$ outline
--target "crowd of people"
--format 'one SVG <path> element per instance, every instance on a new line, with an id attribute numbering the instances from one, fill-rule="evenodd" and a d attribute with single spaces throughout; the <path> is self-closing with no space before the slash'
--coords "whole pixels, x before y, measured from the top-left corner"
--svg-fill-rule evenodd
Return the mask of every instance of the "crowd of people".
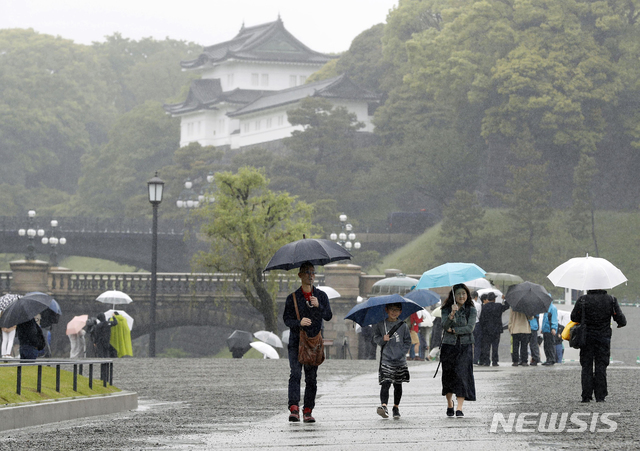
<path id="1" fill-rule="evenodd" d="M 400 404 L 402 396 L 402 384 L 411 381 L 407 360 L 420 360 L 426 358 L 438 358 L 441 366 L 442 394 L 447 402 L 446 417 L 464 418 L 464 401 L 476 401 L 474 366 L 499 366 L 498 346 L 505 328 L 510 333 L 512 366 L 551 366 L 562 362 L 563 355 L 562 330 L 564 325 L 559 323 L 557 308 L 551 302 L 547 312 L 532 316 L 510 309 L 508 325 L 504 326 L 502 318 L 509 305 L 503 298 L 499 303 L 493 291 L 479 297 L 477 292 L 471 293 L 466 284 L 455 284 L 442 302 L 439 315 L 429 320 L 430 337 L 420 331 L 421 315 L 412 314 L 406 321 L 399 319 L 403 303 L 390 303 L 385 306 L 386 318 L 379 323 L 361 328 L 362 353 L 359 358 L 376 359 L 376 347 L 380 347 L 378 379 L 380 387 L 380 404 L 377 408 L 377 414 L 388 419 L 390 390 L 393 385 L 393 403 L 391 414 L 395 420 L 400 418 Z M 305 365 L 298 362 L 298 338 L 301 330 L 316 334 L 323 330 L 323 321 L 330 321 L 332 314 L 328 299 L 324 293 L 313 286 L 315 271 L 312 264 L 304 264 L 300 270 L 301 287 L 286 299 L 284 321 L 291 331 L 289 346 L 290 377 L 289 382 L 289 421 L 300 421 L 299 409 L 301 373 L 305 371 L 305 388 L 303 418 L 305 422 L 316 422 L 311 414 L 317 392 L 317 366 Z M 583 322 L 587 332 L 586 344 L 580 350 L 580 363 L 582 367 L 582 402 L 596 401 L 602 403 L 607 395 L 606 369 L 609 362 L 612 318 L 620 327 L 626 326 L 626 319 L 614 297 L 601 290 L 591 290 L 578 299 L 571 314 L 571 320 L 577 323 Z M 301 320 L 294 315 L 294 299 L 298 304 L 298 308 L 305 313 Z M 541 358 L 540 345 L 543 345 L 544 363 Z"/>

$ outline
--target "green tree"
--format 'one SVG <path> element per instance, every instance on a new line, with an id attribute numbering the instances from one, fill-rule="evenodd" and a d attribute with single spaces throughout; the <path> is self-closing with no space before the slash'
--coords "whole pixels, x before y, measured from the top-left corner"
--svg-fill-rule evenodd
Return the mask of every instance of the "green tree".
<path id="1" fill-rule="evenodd" d="M 78 214 L 108 216 L 118 216 L 124 214 L 136 216 L 142 211 L 148 213 L 148 208 L 137 208 L 146 198 L 146 181 L 153 176 L 154 171 L 171 164 L 174 153 L 179 146 L 179 120 L 167 116 L 158 102 L 148 102 L 120 116 L 116 124 L 109 134 L 109 143 L 83 157 L 83 175 L 79 182 L 79 189 L 70 207 Z M 133 204 L 129 205 L 130 199 Z"/>
<path id="2" fill-rule="evenodd" d="M 304 234 L 310 237 L 313 231 L 311 220 L 312 210 L 310 206 L 286 193 L 275 193 L 267 188 L 269 181 L 261 171 L 248 167 L 242 167 L 236 175 L 228 172 L 217 174 L 216 179 L 217 190 L 216 201 L 193 213 L 194 217 L 205 222 L 200 231 L 211 241 L 211 250 L 206 253 L 200 253 L 194 261 L 195 265 L 210 271 L 234 272 L 239 274 L 239 287 L 248 302 L 263 316 L 267 330 L 278 331 L 275 299 L 277 287 L 273 284 L 269 286 L 265 283 L 263 270 L 277 249 L 285 244 L 302 238 Z M 269 280 L 274 280 L 274 274 L 268 274 Z"/>
<path id="3" fill-rule="evenodd" d="M 509 167 L 512 177 L 506 183 L 507 193 L 500 196 L 504 202 L 509 208 L 505 215 L 512 228 L 509 233 L 510 253 L 516 256 L 514 263 L 519 266 L 518 271 L 532 273 L 535 268 L 535 254 L 538 241 L 547 234 L 549 221 L 552 215 L 552 211 L 549 205 L 550 196 L 548 175 L 548 162 L 542 162 L 542 153 L 534 148 L 531 139 L 519 139 L 512 147 L 512 152 L 515 162 Z M 526 250 L 522 253 L 516 250 L 516 243 L 523 243 Z"/>
<path id="4" fill-rule="evenodd" d="M 443 262 L 460 261 L 476 262 L 481 263 L 486 258 L 485 251 L 482 241 L 479 237 L 479 233 L 484 229 L 483 221 L 485 213 L 484 209 L 480 207 L 476 195 L 467 191 L 457 190 L 453 199 L 448 206 L 444 207 L 442 225 L 437 244 L 439 251 L 435 258 Z"/>
<path id="5" fill-rule="evenodd" d="M 3 163 L 0 169 L 0 179 L 7 183 L 32 188 L 43 186 L 71 193 L 75 192 L 81 168 L 80 161 L 84 153 L 101 144 L 114 119 L 116 112 L 112 105 L 113 92 L 102 76 L 102 67 L 90 47 L 75 44 L 69 40 L 37 33 L 32 30 L 8 29 L 0 31 L 0 157 Z"/>

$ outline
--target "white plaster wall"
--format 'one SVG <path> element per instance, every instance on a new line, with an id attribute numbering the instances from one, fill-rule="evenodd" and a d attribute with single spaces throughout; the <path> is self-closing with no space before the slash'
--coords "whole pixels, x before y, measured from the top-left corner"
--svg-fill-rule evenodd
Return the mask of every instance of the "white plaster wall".
<path id="1" fill-rule="evenodd" d="M 220 78 L 223 91 L 230 91 L 237 88 L 246 89 L 271 90 L 282 90 L 291 87 L 292 82 L 291 77 L 295 76 L 296 86 L 303 84 L 305 79 L 320 68 L 323 65 L 310 65 L 279 63 L 258 63 L 234 61 L 226 61 L 226 62 L 204 71 L 202 78 L 213 79 Z M 258 85 L 254 84 L 253 74 L 258 74 Z M 268 75 L 268 84 L 264 83 L 263 75 Z M 229 74 L 233 74 L 233 81 L 231 84 Z"/>

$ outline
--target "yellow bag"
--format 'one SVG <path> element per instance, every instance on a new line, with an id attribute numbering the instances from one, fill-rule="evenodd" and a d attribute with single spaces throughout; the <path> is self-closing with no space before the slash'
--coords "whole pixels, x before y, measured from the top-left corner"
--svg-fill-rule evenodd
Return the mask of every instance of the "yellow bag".
<path id="1" fill-rule="evenodd" d="M 580 323 L 578 323 L 571 321 L 565 326 L 565 327 L 561 335 L 563 340 L 567 340 L 567 342 L 570 338 L 570 331 L 572 327 Z"/>

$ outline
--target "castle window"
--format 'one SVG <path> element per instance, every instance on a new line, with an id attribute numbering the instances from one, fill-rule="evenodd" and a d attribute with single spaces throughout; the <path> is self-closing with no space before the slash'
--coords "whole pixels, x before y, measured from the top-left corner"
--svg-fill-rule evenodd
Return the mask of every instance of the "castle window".
<path id="1" fill-rule="evenodd" d="M 295 75 L 290 75 L 290 80 L 289 85 L 290 87 L 294 87 L 297 86 L 297 76 Z"/>
<path id="2" fill-rule="evenodd" d="M 257 73 L 252 73 L 252 85 L 255 86 L 259 86 L 259 74 Z"/>
<path id="3" fill-rule="evenodd" d="M 272 127 L 272 118 L 268 118 L 267 120 L 266 118 L 266 128 L 268 128 L 268 129 Z"/>
<path id="4" fill-rule="evenodd" d="M 261 85 L 264 86 L 268 86 L 269 84 L 269 75 L 267 74 L 262 74 L 261 77 Z"/>
<path id="5" fill-rule="evenodd" d="M 305 76 L 300 76 L 299 79 L 300 80 L 299 84 L 301 85 L 305 84 L 306 80 L 307 77 Z"/>
<path id="6" fill-rule="evenodd" d="M 258 131 L 260 130 L 261 122 L 260 120 L 256 120 L 255 123 L 255 130 Z"/>
<path id="7" fill-rule="evenodd" d="M 278 115 L 278 120 L 277 124 L 278 126 L 282 126 L 284 122 L 284 117 L 285 116 L 281 115 L 279 117 Z"/>
<path id="8" fill-rule="evenodd" d="M 227 88 L 232 88 L 234 85 L 234 74 L 227 74 Z"/>
<path id="9" fill-rule="evenodd" d="M 243 132 L 245 133 L 249 133 L 250 131 L 250 122 L 249 124 L 248 122 L 243 124 Z"/>

